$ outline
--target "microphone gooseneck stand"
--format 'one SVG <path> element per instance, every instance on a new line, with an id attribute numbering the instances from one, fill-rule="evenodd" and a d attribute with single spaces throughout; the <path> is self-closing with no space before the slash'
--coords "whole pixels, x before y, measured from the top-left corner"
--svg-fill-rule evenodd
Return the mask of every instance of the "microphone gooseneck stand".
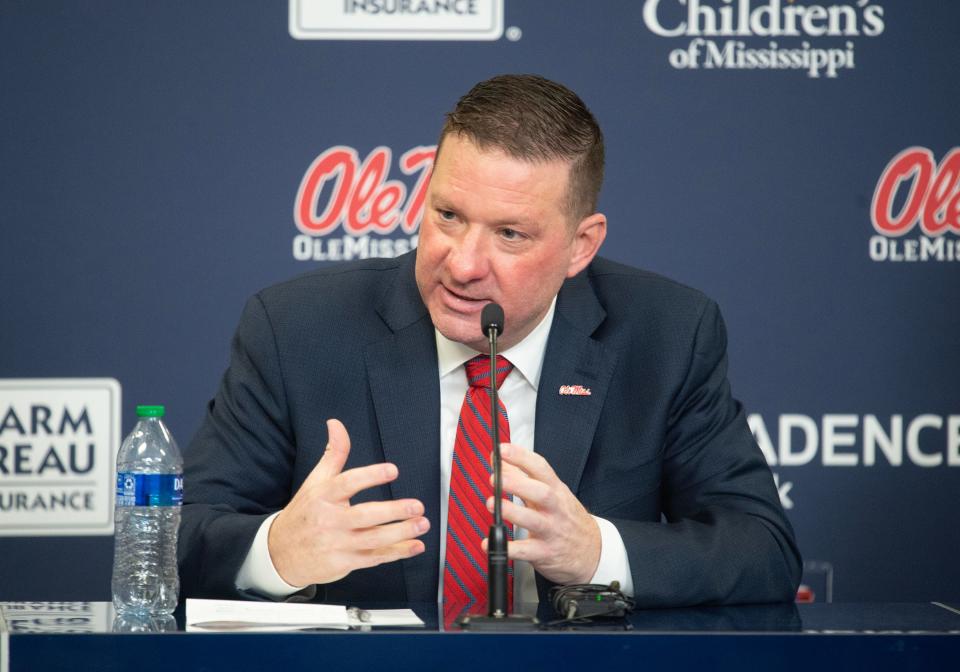
<path id="1" fill-rule="evenodd" d="M 489 384 L 492 420 L 490 430 L 493 458 L 494 492 L 494 505 L 493 520 L 488 536 L 488 615 L 468 615 L 459 620 L 461 628 L 473 630 L 529 630 L 538 629 L 539 623 L 535 617 L 509 614 L 508 595 L 508 534 L 502 518 L 501 504 L 502 500 L 501 464 L 499 433 L 499 409 L 497 389 L 497 338 L 504 328 L 504 311 L 497 303 L 490 303 L 485 306 L 481 315 L 481 330 L 488 338 L 490 362 L 490 373 Z"/>

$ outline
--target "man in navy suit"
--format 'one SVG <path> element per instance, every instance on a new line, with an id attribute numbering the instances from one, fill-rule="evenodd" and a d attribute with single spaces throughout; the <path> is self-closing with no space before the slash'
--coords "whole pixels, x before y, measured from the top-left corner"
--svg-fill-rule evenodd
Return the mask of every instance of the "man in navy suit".
<path id="1" fill-rule="evenodd" d="M 518 499 L 503 503 L 504 517 L 522 531 L 508 549 L 517 566 L 518 600 L 534 600 L 553 584 L 619 581 L 642 607 L 791 600 L 799 580 L 800 556 L 768 469 L 726 380 L 726 336 L 718 308 L 700 293 L 655 275 L 597 258 L 607 221 L 595 208 L 603 174 L 603 140 L 593 116 L 572 91 L 537 76 L 500 76 L 476 85 L 447 117 L 428 191 L 417 251 L 402 257 L 330 267 L 263 291 L 249 301 L 234 340 L 230 365 L 202 427 L 186 452 L 186 489 L 179 549 L 184 596 L 258 595 L 280 600 L 296 594 L 333 601 L 364 600 L 432 601 L 442 592 L 451 453 L 460 405 L 467 385 L 462 363 L 488 346 L 479 324 L 482 306 L 497 301 L 507 316 L 499 349 L 515 365 L 500 393 L 509 411 L 512 443 L 504 445 L 504 489 Z M 468 551 L 481 556 L 481 534 Z"/>

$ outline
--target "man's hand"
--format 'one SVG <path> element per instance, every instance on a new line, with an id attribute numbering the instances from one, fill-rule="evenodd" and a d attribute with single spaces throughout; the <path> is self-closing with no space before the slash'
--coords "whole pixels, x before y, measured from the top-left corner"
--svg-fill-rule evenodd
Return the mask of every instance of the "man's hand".
<path id="1" fill-rule="evenodd" d="M 352 571 L 414 556 L 426 550 L 424 543 L 416 539 L 429 529 L 429 521 L 423 516 L 424 506 L 420 501 L 412 499 L 365 503 L 351 506 L 349 500 L 360 491 L 393 481 L 398 477 L 397 466 L 388 463 L 376 464 L 342 471 L 350 450 L 350 440 L 344 425 L 338 420 L 327 420 L 329 440 L 324 455 L 289 503 L 274 520 L 268 533 L 268 548 L 273 564 L 283 580 L 294 586 L 328 583 L 341 579 Z"/>
<path id="2" fill-rule="evenodd" d="M 545 459 L 539 455 L 512 444 L 501 444 L 503 491 L 522 498 L 524 507 L 507 500 L 502 501 L 502 512 L 504 519 L 529 531 L 529 538 L 508 543 L 509 558 L 529 561 L 538 572 L 548 579 L 560 584 L 588 583 L 597 570 L 601 549 L 601 535 L 597 523 L 564 483 L 560 480 Z M 487 502 L 487 507 L 492 513 L 494 500 L 491 496 Z"/>

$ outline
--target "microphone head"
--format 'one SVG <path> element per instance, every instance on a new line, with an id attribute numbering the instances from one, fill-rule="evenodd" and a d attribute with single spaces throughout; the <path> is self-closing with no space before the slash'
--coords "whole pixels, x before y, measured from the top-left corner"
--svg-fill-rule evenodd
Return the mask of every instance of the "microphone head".
<path id="1" fill-rule="evenodd" d="M 481 327 L 483 335 L 488 335 L 491 329 L 495 329 L 497 336 L 502 334 L 504 326 L 504 312 L 501 306 L 496 303 L 489 303 L 482 308 L 481 319 Z"/>

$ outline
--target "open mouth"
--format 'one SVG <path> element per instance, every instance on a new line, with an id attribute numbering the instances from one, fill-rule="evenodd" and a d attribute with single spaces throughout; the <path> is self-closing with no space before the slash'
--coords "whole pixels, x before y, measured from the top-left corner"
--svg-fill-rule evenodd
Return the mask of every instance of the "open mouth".
<path id="1" fill-rule="evenodd" d="M 486 297 L 476 298 L 461 294 L 448 288 L 446 285 L 441 284 L 443 291 L 444 302 L 450 307 L 462 311 L 471 312 L 482 309 L 483 306 L 490 302 Z"/>

